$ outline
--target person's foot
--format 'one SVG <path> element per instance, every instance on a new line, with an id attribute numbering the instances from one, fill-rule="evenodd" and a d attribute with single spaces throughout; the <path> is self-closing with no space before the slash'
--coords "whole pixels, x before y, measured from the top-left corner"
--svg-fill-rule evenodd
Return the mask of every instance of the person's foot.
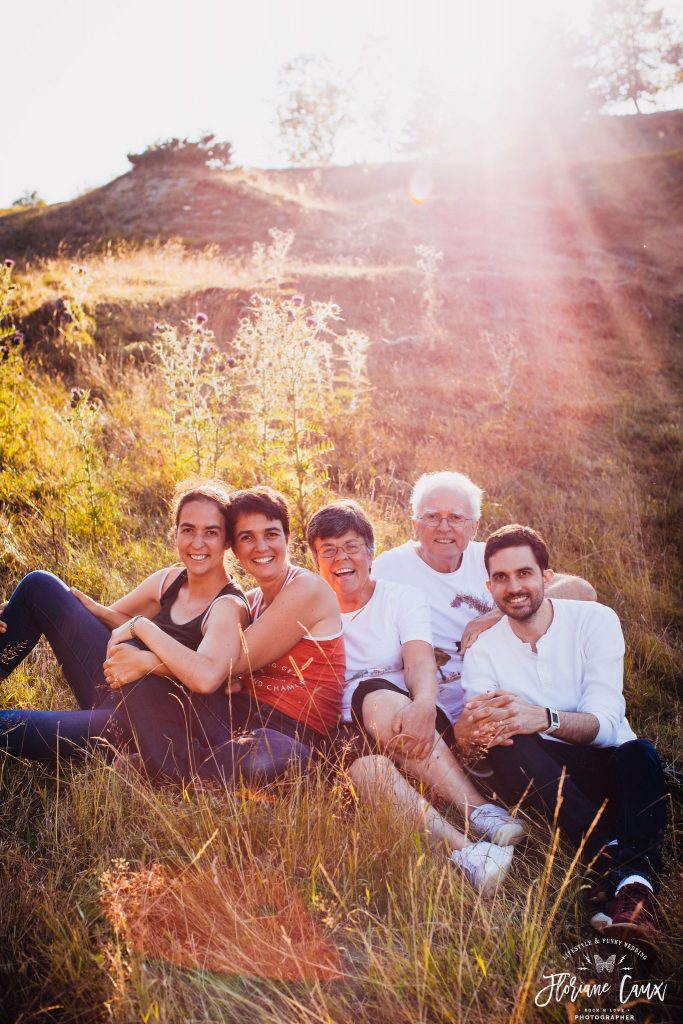
<path id="1" fill-rule="evenodd" d="M 487 803 L 470 810 L 469 821 L 471 827 L 481 838 L 499 846 L 514 846 L 524 838 L 526 831 L 522 822 L 514 818 L 504 809 L 495 804 Z"/>
<path id="2" fill-rule="evenodd" d="M 509 847 L 502 847 L 483 840 L 469 845 L 460 850 L 453 851 L 450 861 L 463 872 L 472 886 L 484 896 L 491 896 L 507 875 L 513 856 L 513 849 Z"/>
<path id="3" fill-rule="evenodd" d="M 658 940 L 660 933 L 655 896 L 647 886 L 637 882 L 633 882 L 623 886 L 616 895 L 610 907 L 604 914 L 609 919 L 599 930 L 607 937 L 653 944 Z"/>

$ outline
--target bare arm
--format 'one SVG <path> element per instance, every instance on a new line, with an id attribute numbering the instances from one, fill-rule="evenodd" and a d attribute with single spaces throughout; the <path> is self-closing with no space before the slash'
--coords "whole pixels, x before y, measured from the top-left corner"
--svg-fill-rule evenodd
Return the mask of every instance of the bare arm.
<path id="1" fill-rule="evenodd" d="M 312 574 L 305 574 L 293 580 L 273 601 L 258 619 L 244 630 L 244 641 L 232 666 L 233 675 L 247 674 L 257 670 L 286 653 L 306 634 L 318 632 L 321 636 L 337 633 L 341 628 L 339 608 L 333 591 L 324 580 Z"/>
<path id="2" fill-rule="evenodd" d="M 432 751 L 435 739 L 436 700 L 438 693 L 438 687 L 433 647 L 425 641 L 413 640 L 402 643 L 402 651 L 405 682 L 413 700 L 404 706 L 395 717 L 391 727 L 395 735 L 403 737 L 401 752 L 421 760 Z"/>
<path id="3" fill-rule="evenodd" d="M 159 596 L 162 582 L 166 576 L 170 584 L 183 569 L 174 567 L 170 569 L 162 569 L 150 575 L 129 593 L 108 606 L 102 604 L 72 586 L 71 591 L 92 614 L 108 628 L 112 630 L 124 624 L 134 615 L 155 616 L 160 610 Z"/>
<path id="4" fill-rule="evenodd" d="M 546 597 L 588 601 L 597 601 L 597 593 L 592 585 L 586 580 L 580 577 L 561 573 L 553 573 L 553 579 L 545 585 Z"/>
<path id="5" fill-rule="evenodd" d="M 460 643 L 460 653 L 462 657 L 476 640 L 480 634 L 496 624 L 502 617 L 502 613 L 497 607 L 490 611 L 477 616 L 468 623 L 463 631 Z"/>
<path id="6" fill-rule="evenodd" d="M 234 670 L 234 665 L 240 652 L 240 629 L 246 624 L 247 612 L 240 598 L 227 597 L 215 603 L 210 612 L 204 637 L 197 651 L 191 650 L 172 638 L 146 617 L 136 619 L 135 634 L 171 673 L 193 692 L 207 694 L 219 689 Z M 113 660 L 119 646 L 130 639 L 130 629 L 127 623 L 113 631 L 108 650 L 108 661 Z M 110 683 L 114 688 L 122 684 Z"/>
<path id="7" fill-rule="evenodd" d="M 562 599 L 597 601 L 597 593 L 591 584 L 583 578 L 567 574 L 553 572 L 552 579 L 545 585 L 546 596 Z M 480 635 L 501 619 L 503 614 L 497 607 L 490 611 L 476 617 L 469 622 L 463 631 L 461 639 L 460 654 L 464 655 Z"/>

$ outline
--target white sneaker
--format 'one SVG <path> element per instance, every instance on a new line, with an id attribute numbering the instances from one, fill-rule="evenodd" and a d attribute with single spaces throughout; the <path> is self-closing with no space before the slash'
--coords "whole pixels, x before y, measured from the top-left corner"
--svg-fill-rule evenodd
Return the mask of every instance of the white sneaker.
<path id="1" fill-rule="evenodd" d="M 470 884 L 484 896 L 493 895 L 499 885 L 507 875 L 513 856 L 513 849 L 509 847 L 503 847 L 484 841 L 480 841 L 453 852 L 450 858 L 451 862 L 463 871 Z"/>
<path id="2" fill-rule="evenodd" d="M 472 830 L 491 843 L 501 846 L 514 846 L 524 838 L 526 830 L 522 822 L 514 818 L 503 808 L 491 803 L 487 803 L 470 810 L 469 820 Z"/>

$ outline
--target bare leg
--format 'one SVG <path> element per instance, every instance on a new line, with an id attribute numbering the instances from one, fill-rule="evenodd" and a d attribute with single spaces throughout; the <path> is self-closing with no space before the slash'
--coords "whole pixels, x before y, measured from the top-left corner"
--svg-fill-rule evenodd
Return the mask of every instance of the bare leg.
<path id="1" fill-rule="evenodd" d="M 366 729 L 393 761 L 432 792 L 455 806 L 464 814 L 471 808 L 483 805 L 486 801 L 484 797 L 470 780 L 445 742 L 435 732 L 435 744 L 430 755 L 422 761 L 402 754 L 396 735 L 392 730 L 393 721 L 398 712 L 410 701 L 410 697 L 388 690 L 378 690 L 367 695 L 363 702 L 363 722 Z"/>
<path id="2" fill-rule="evenodd" d="M 420 821 L 422 830 L 430 839 L 445 843 L 450 851 L 462 849 L 466 844 L 464 835 L 440 815 L 408 782 L 400 773 L 389 758 L 379 755 L 368 755 L 358 759 L 348 768 L 348 773 L 360 797 L 365 800 L 379 802 L 385 806 L 389 802 L 398 815 L 415 816 Z"/>

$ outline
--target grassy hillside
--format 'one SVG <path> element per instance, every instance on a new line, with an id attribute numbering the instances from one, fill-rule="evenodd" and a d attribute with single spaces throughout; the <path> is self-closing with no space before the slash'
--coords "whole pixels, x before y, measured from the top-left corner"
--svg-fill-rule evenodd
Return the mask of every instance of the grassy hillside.
<path id="1" fill-rule="evenodd" d="M 408 536 L 407 495 L 419 472 L 447 467 L 465 470 L 487 490 L 482 533 L 510 520 L 528 521 L 546 535 L 557 567 L 587 576 L 622 617 L 627 638 L 627 698 L 634 727 L 657 743 L 666 765 L 680 769 L 682 649 L 681 570 L 681 334 L 683 330 L 683 160 L 678 113 L 581 152 L 542 145 L 525 161 L 293 171 L 244 171 L 154 177 L 138 170 L 72 202 L 0 217 L 0 258 L 16 261 L 3 270 L 0 382 L 0 487 L 4 593 L 30 568 L 47 567 L 107 600 L 168 560 L 164 509 L 174 481 L 192 471 L 216 471 L 237 487 L 266 479 L 285 489 L 294 504 L 299 554 L 303 522 L 316 504 L 334 494 L 355 495 L 370 509 L 383 547 Z M 542 970 L 588 933 L 577 897 L 580 881 L 564 850 L 547 860 L 549 838 L 540 832 L 491 907 L 474 898 L 408 824 L 358 805 L 340 780 L 264 794 L 153 794 L 123 766 L 48 769 L 2 762 L 0 885 L 2 946 L 0 1020 L 409 1022 L 567 1020 L 564 1006 L 539 1011 L 532 1000 Z M 65 707 L 72 699 L 43 651 L 6 681 L 2 706 Z M 670 933 L 680 938 L 680 794 L 674 788 L 664 907 Z M 664 943 L 656 977 L 670 979 L 677 965 L 677 946 Z M 301 384 L 313 370 L 322 374 L 320 390 Z M 234 929 L 236 916 L 248 924 L 250 940 Z M 274 962 L 255 969 L 266 944 Z M 663 1014 L 676 1015 L 671 988 Z"/>

